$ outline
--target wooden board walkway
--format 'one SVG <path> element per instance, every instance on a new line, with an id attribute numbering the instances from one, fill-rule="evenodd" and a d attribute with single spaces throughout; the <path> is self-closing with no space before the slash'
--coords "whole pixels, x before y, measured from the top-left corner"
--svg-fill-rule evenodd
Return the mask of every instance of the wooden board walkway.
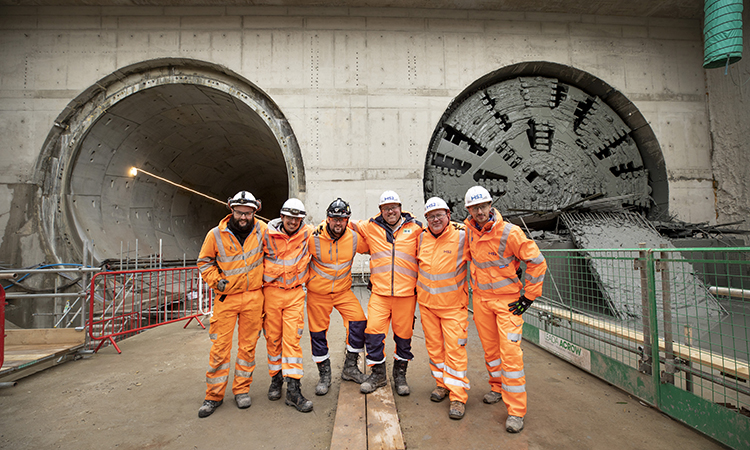
<path id="1" fill-rule="evenodd" d="M 357 383 L 342 381 L 340 387 L 333 432 L 330 450 L 405 450 L 405 445 L 395 404 L 391 382 L 390 378 L 387 385 L 368 395 L 361 394 Z"/>
<path id="2" fill-rule="evenodd" d="M 63 328 L 59 329 L 5 329 L 4 355 L 3 364 L 0 370 L 0 382 L 14 381 L 60 363 L 64 361 L 66 356 L 73 354 L 85 346 L 85 333 L 74 329 Z"/>

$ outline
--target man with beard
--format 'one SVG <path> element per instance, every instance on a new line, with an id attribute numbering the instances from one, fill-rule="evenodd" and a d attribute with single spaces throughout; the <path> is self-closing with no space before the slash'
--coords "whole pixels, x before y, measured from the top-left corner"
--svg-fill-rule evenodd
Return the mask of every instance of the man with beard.
<path id="1" fill-rule="evenodd" d="M 352 280 L 351 274 L 353 261 L 356 254 L 368 252 L 366 242 L 354 230 L 347 228 L 351 210 L 348 203 L 338 198 L 327 207 L 327 218 L 315 230 L 309 240 L 309 251 L 312 255 L 310 279 L 307 284 L 307 308 L 313 359 L 317 364 L 320 376 L 315 395 L 324 395 L 328 392 L 331 382 L 330 355 L 326 336 L 330 323 L 330 315 L 334 307 L 339 311 L 347 328 L 347 352 L 341 379 L 361 384 L 365 378 L 358 366 L 359 353 L 364 352 L 364 333 L 366 325 L 366 318 L 359 301 L 351 290 Z"/>
<path id="2" fill-rule="evenodd" d="M 300 342 L 304 327 L 304 307 L 305 293 L 302 287 L 309 277 L 308 266 L 311 257 L 308 251 L 308 239 L 312 231 L 312 226 L 302 223 L 306 214 L 304 205 L 300 199 L 290 198 L 282 205 L 280 218 L 274 219 L 269 223 L 263 246 L 264 256 L 263 290 L 265 299 L 264 312 L 265 317 L 264 326 L 268 356 L 269 373 L 272 379 L 267 396 L 271 400 L 280 400 L 283 381 L 287 381 L 287 387 L 285 403 L 296 408 L 299 412 L 310 412 L 313 408 L 313 403 L 301 394 L 301 379 L 303 375 L 303 355 Z"/>
<path id="3" fill-rule="evenodd" d="M 199 418 L 208 417 L 222 404 L 229 375 L 233 334 L 236 323 L 238 328 L 238 349 L 232 389 L 238 408 L 245 409 L 251 406 L 249 390 L 255 365 L 255 351 L 263 321 L 262 317 L 264 299 L 262 291 L 263 265 L 262 237 L 266 232 L 266 224 L 255 219 L 254 215 L 260 208 L 260 203 L 249 191 L 241 191 L 228 200 L 227 206 L 232 212 L 207 234 L 199 254 L 197 262 L 202 278 L 214 291 L 214 304 L 209 333 L 212 343 L 206 380 L 207 386 L 205 400 L 199 410 Z"/>
<path id="4" fill-rule="evenodd" d="M 416 300 L 415 290 L 417 277 L 417 244 L 423 226 L 410 213 L 401 211 L 401 200 L 395 191 L 385 191 L 380 197 L 379 206 L 381 213 L 367 221 L 362 221 L 351 225 L 366 239 L 370 252 L 370 282 L 372 286 L 368 307 L 367 327 L 365 331 L 366 359 L 368 366 L 372 366 L 372 373 L 360 386 L 360 392 L 367 394 L 387 384 L 385 364 L 384 343 L 390 322 L 392 327 L 396 349 L 394 356 L 393 376 L 397 394 L 401 396 L 409 395 L 410 389 L 406 381 L 406 374 L 408 362 L 413 359 L 411 343 L 415 318 Z"/>
<path id="5" fill-rule="evenodd" d="M 519 227 L 505 221 L 497 209 L 492 208 L 492 199 L 488 191 L 483 186 L 474 186 L 465 193 L 465 206 L 471 216 L 464 220 L 471 261 L 471 280 L 473 291 L 474 320 L 484 351 L 485 363 L 490 377 L 489 381 L 491 389 L 483 398 L 483 403 L 492 404 L 503 400 L 507 408 L 506 431 L 516 434 L 522 430 L 527 409 L 527 400 L 523 354 L 521 347 L 523 323 L 522 314 L 530 308 L 533 302 L 542 292 L 546 261 L 535 242 L 527 237 Z M 525 262 L 526 268 L 524 278 L 525 284 L 520 281 L 520 263 Z"/>

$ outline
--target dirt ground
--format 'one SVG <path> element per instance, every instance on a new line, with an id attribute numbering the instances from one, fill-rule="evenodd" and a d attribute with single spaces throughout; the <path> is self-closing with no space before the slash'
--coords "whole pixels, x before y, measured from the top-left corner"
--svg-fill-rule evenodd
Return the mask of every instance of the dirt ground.
<path id="1" fill-rule="evenodd" d="M 265 395 L 270 381 L 265 362 L 265 340 L 259 340 L 252 391 L 253 406 L 245 411 L 236 408 L 230 386 L 223 405 L 209 418 L 199 419 L 197 415 L 205 390 L 205 379 L 210 343 L 206 332 L 194 322 L 183 330 L 184 322 L 156 328 L 121 342 L 122 355 L 109 346 L 90 358 L 65 363 L 23 379 L 13 388 L 0 389 L 0 449 L 104 448 L 129 449 L 327 449 L 330 445 L 341 379 L 337 375 L 328 395 L 320 397 L 313 395 L 318 373 L 311 358 L 308 333 L 303 336 L 304 362 L 303 394 L 314 402 L 314 411 L 305 415 L 279 401 L 271 403 Z M 447 418 L 448 402 L 434 403 L 428 400 L 435 383 L 430 375 L 421 327 L 418 319 L 413 344 L 415 359 L 410 365 L 407 377 L 412 390 L 411 396 L 395 398 L 407 449 L 477 449 L 506 447 L 514 449 L 708 449 L 724 447 L 570 364 L 525 341 L 524 345 L 529 409 L 523 432 L 514 436 L 503 431 L 506 414 L 504 404 L 486 405 L 480 400 L 488 388 L 488 376 L 483 364 L 481 345 L 471 320 L 469 343 L 469 377 L 472 386 L 464 420 L 454 421 Z M 340 373 L 344 360 L 343 329 L 339 315 L 335 312 L 329 337 L 334 375 Z M 388 337 L 387 352 L 393 353 L 392 336 Z"/>

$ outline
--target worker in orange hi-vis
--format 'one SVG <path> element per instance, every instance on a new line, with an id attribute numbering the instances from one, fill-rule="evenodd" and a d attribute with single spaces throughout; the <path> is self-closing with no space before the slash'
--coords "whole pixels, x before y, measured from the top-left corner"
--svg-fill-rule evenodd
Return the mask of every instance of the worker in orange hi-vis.
<path id="1" fill-rule="evenodd" d="M 265 297 L 264 310 L 264 327 L 268 357 L 269 372 L 272 379 L 268 394 L 270 400 L 280 400 L 283 382 L 287 381 L 287 387 L 285 403 L 296 408 L 299 412 L 310 412 L 313 408 L 313 403 L 301 394 L 301 379 L 303 375 L 303 357 L 300 341 L 304 327 L 304 309 L 305 293 L 303 287 L 309 276 L 308 267 L 310 256 L 308 249 L 308 240 L 312 230 L 311 226 L 303 223 L 306 213 L 304 205 L 299 199 L 291 198 L 282 205 L 280 217 L 269 222 L 263 245 L 264 255 L 263 292 Z"/>
<path id="2" fill-rule="evenodd" d="M 434 196 L 425 203 L 425 216 L 428 228 L 420 235 L 417 257 L 419 268 L 417 284 L 417 297 L 431 372 L 437 385 L 429 397 L 432 401 L 439 402 L 450 396 L 449 418 L 458 420 L 463 418 L 470 385 L 467 375 L 468 363 L 466 347 L 468 335 L 468 299 L 467 270 L 468 250 L 464 225 L 450 221 L 450 210 L 446 202 L 440 198 Z"/>
<path id="3" fill-rule="evenodd" d="M 222 404 L 229 376 L 233 334 L 236 324 L 238 329 L 238 349 L 232 389 L 237 406 L 242 410 L 251 406 L 249 390 L 255 365 L 255 349 L 262 328 L 264 299 L 262 290 L 263 262 L 262 239 L 266 232 L 266 224 L 255 219 L 254 215 L 261 207 L 260 202 L 248 191 L 241 191 L 228 200 L 227 206 L 233 212 L 220 221 L 219 225 L 208 232 L 199 254 L 197 265 L 203 279 L 214 291 L 215 296 L 209 334 L 212 343 L 206 380 L 207 386 L 205 399 L 199 410 L 199 418 L 208 417 Z"/>
<path id="4" fill-rule="evenodd" d="M 341 379 L 361 384 L 365 378 L 358 366 L 359 353 L 364 353 L 364 335 L 366 324 L 366 317 L 359 301 L 352 291 L 352 264 L 357 253 L 368 253 L 367 245 L 357 232 L 347 227 L 351 212 L 350 205 L 339 197 L 328 206 L 325 219 L 313 232 L 308 243 L 308 249 L 312 256 L 310 267 L 310 278 L 307 284 L 307 309 L 313 359 L 317 364 L 320 376 L 316 389 L 316 395 L 326 395 L 331 384 L 331 370 L 329 349 L 326 335 L 330 324 L 330 316 L 334 307 L 339 311 L 347 328 L 346 339 L 346 357 Z"/>
<path id="5" fill-rule="evenodd" d="M 394 357 L 393 376 L 397 394 L 402 396 L 409 395 L 410 391 L 406 378 L 408 362 L 413 359 L 411 343 L 415 318 L 416 300 L 415 290 L 417 275 L 417 264 L 416 255 L 418 238 L 422 231 L 422 224 L 409 213 L 402 211 L 399 195 L 392 191 L 385 191 L 380 197 L 379 205 L 380 214 L 368 220 L 350 224 L 367 242 L 370 252 L 370 272 L 371 294 L 368 305 L 367 327 L 365 331 L 366 361 L 372 368 L 371 374 L 360 386 L 360 391 L 366 394 L 386 385 L 386 377 L 384 343 L 389 324 L 392 324 L 396 349 Z"/>
<path id="6" fill-rule="evenodd" d="M 491 391 L 483 397 L 484 403 L 492 404 L 503 400 L 507 408 L 506 430 L 514 434 L 523 429 L 527 406 L 527 400 L 522 349 L 520 345 L 522 337 L 523 314 L 541 293 L 547 263 L 535 242 L 527 237 L 519 227 L 505 221 L 497 210 L 491 207 L 492 199 L 488 191 L 480 186 L 474 186 L 465 193 L 465 205 L 470 215 L 465 221 L 471 260 L 471 280 L 473 292 L 474 319 L 483 348 L 486 366 L 490 376 Z M 525 285 L 519 280 L 521 261 L 526 264 Z"/>

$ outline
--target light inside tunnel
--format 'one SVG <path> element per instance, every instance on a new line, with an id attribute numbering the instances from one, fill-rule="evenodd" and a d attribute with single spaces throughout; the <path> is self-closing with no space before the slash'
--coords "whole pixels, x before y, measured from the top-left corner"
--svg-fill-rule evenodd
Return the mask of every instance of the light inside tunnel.
<path id="1" fill-rule="evenodd" d="M 158 253 L 161 247 L 163 259 L 194 260 L 206 235 L 228 212 L 225 199 L 244 189 L 261 199 L 269 215 L 277 212 L 289 194 L 289 176 L 285 157 L 278 139 L 262 112 L 224 91 L 199 84 L 174 83 L 141 89 L 110 106 L 88 129 L 78 146 L 69 166 L 65 194 L 68 215 L 80 240 L 94 243 L 94 257 L 99 261 L 119 258 L 122 248 L 135 248 L 135 239 L 139 244 L 139 258 Z"/>

